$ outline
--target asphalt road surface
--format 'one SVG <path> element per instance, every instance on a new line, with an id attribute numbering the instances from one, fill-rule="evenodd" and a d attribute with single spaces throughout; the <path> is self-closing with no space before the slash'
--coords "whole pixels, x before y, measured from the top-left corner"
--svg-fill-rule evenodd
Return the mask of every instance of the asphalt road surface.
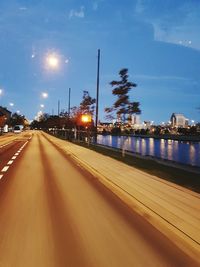
<path id="1" fill-rule="evenodd" d="M 167 239 L 140 216 L 134 213 L 86 171 L 81 168 L 51 143 L 39 132 L 34 132 L 31 140 L 28 134 L 17 140 L 6 145 L 6 141 L 0 147 L 0 240 L 0 267 L 105 267 L 126 267 L 151 266 L 155 267 L 176 266 L 180 267 L 187 266 L 196 266 L 194 262 L 180 251 L 172 242 Z"/>

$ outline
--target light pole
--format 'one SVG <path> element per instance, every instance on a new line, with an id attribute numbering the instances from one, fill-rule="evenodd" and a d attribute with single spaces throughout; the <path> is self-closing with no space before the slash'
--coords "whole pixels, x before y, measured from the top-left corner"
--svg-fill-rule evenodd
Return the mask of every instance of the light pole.
<path id="1" fill-rule="evenodd" d="M 71 94 L 71 88 L 69 88 L 69 92 L 68 101 L 68 117 L 70 117 L 70 108 Z"/>
<path id="2" fill-rule="evenodd" d="M 97 82 L 96 97 L 96 113 L 95 128 L 95 142 L 97 142 L 97 133 L 98 117 L 99 101 L 99 79 L 100 63 L 100 49 L 98 49 L 98 54 L 97 69 Z"/>

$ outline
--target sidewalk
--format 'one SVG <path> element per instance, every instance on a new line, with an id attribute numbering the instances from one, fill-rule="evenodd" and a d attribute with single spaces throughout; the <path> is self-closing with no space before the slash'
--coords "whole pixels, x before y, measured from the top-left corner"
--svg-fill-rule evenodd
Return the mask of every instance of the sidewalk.
<path id="1" fill-rule="evenodd" d="M 151 223 L 155 227 L 174 242 L 178 246 L 187 253 L 198 259 L 200 265 L 200 195 L 194 192 L 141 171 L 116 160 L 93 151 L 66 141 L 60 140 L 54 137 L 44 133 L 45 136 L 74 159 L 79 162 L 79 164 L 91 172 L 98 179 L 118 196 L 132 209 L 138 213 Z"/>

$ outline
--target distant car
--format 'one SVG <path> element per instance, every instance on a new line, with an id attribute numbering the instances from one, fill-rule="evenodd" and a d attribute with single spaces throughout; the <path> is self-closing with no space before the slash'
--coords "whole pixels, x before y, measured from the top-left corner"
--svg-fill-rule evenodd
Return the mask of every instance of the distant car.
<path id="1" fill-rule="evenodd" d="M 21 133 L 21 131 L 22 131 L 20 126 L 16 125 L 15 127 L 14 125 L 13 132 L 16 133 Z"/>

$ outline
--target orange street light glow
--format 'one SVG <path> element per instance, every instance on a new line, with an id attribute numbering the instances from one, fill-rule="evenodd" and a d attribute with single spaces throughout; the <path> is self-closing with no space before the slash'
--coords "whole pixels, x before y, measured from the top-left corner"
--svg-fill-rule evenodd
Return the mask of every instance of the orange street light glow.
<path id="1" fill-rule="evenodd" d="M 85 114 L 84 115 L 83 114 L 81 118 L 82 122 L 86 123 L 91 122 L 91 115 Z"/>

